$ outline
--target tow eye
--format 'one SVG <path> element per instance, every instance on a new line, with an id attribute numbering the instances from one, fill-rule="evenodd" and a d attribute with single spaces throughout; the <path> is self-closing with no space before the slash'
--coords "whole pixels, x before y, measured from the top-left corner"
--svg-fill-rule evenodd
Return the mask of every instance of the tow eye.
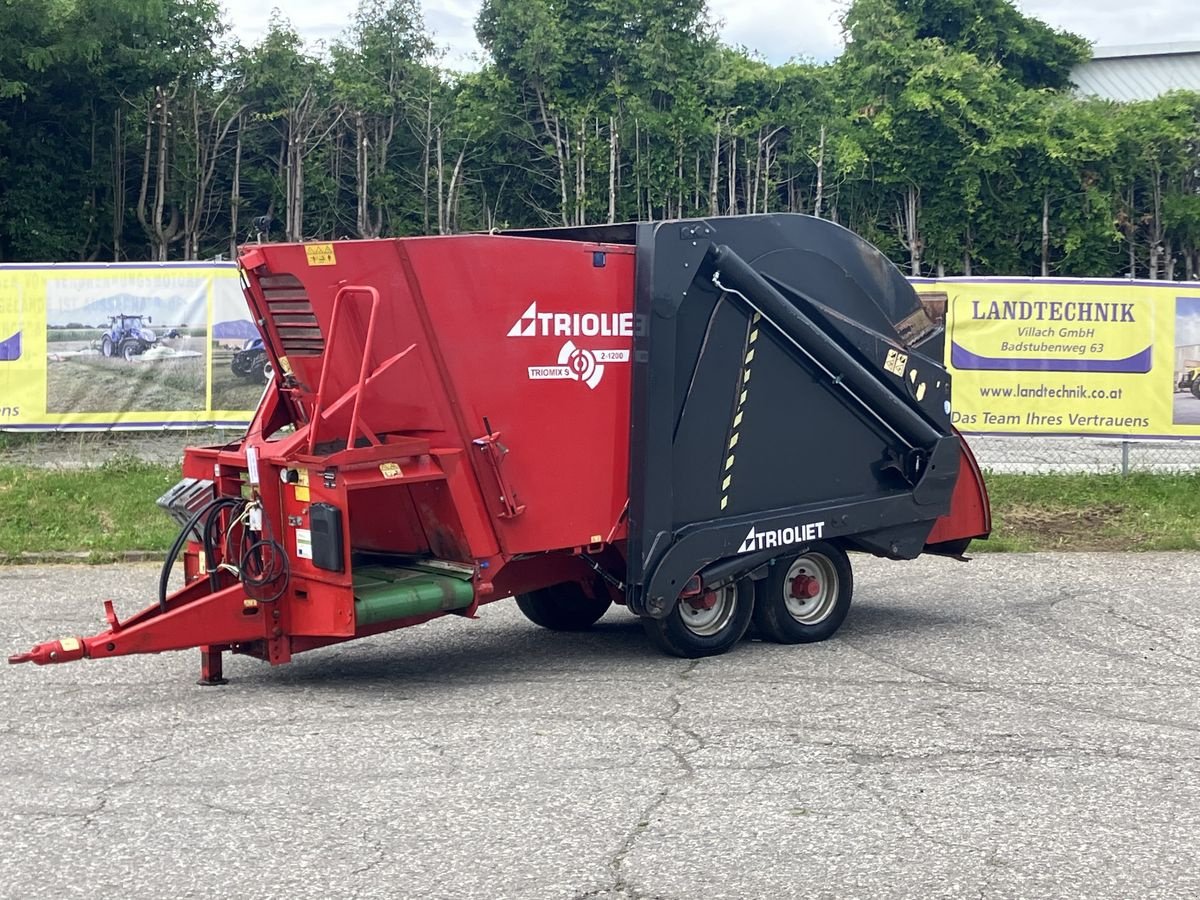
<path id="1" fill-rule="evenodd" d="M 59 640 L 46 642 L 35 645 L 31 650 L 25 653 L 8 656 L 8 664 L 14 664 L 32 662 L 37 665 L 42 665 L 72 661 L 85 657 L 85 649 L 82 640 L 77 637 L 69 637 Z"/>

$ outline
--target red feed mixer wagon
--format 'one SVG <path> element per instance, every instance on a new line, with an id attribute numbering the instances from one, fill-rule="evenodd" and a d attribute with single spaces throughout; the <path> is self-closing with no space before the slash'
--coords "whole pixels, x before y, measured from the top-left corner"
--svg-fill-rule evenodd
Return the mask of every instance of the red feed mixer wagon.
<path id="1" fill-rule="evenodd" d="M 296 653 L 453 614 L 472 618 L 481 604 L 513 596 L 529 620 L 552 629 L 585 629 L 614 602 L 626 605 L 665 652 L 693 658 L 728 651 L 754 622 L 762 638 L 790 644 L 830 638 L 846 617 L 853 585 L 847 550 L 907 560 L 925 552 L 956 557 L 991 528 L 985 487 L 971 453 L 950 425 L 950 378 L 941 364 L 942 335 L 903 276 L 874 248 L 837 224 L 798 215 L 768 215 L 463 236 L 248 246 L 240 258 L 245 291 L 275 373 L 244 438 L 232 445 L 188 449 L 181 482 L 159 501 L 182 525 L 163 570 L 157 601 L 124 621 L 106 601 L 107 631 L 47 642 L 8 660 L 40 664 L 200 647 L 204 683 L 220 683 L 225 650 L 283 664 Z M 185 584 L 169 593 L 169 575 L 181 557 Z"/>

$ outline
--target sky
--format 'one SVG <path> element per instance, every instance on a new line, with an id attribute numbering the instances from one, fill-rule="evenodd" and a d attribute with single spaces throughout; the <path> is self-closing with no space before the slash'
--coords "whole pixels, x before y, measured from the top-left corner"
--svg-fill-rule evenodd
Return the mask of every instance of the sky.
<path id="1" fill-rule="evenodd" d="M 725 43 L 744 46 L 776 65 L 794 56 L 826 61 L 838 55 L 841 46 L 837 21 L 846 0 L 708 0 Z M 1100 47 L 1169 41 L 1200 41 L 1200 20 L 1192 0 L 1024 0 L 1018 4 L 1022 11 L 1055 27 L 1073 31 Z M 337 4 L 322 0 L 278 0 L 252 3 L 224 0 L 236 33 L 247 43 L 257 40 L 265 31 L 272 7 L 278 8 L 308 41 L 331 41 L 347 26 L 355 0 Z M 435 42 L 445 50 L 444 64 L 457 69 L 478 69 L 480 52 L 472 26 L 480 5 L 479 0 L 421 0 L 427 27 L 434 35 Z"/>

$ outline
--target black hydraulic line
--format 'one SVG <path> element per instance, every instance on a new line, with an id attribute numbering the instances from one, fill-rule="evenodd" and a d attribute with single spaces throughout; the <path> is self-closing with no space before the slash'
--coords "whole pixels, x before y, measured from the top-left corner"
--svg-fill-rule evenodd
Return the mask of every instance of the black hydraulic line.
<path id="1" fill-rule="evenodd" d="M 240 498 L 218 497 L 211 500 L 197 511 L 178 534 L 164 562 L 160 575 L 158 595 L 158 603 L 161 611 L 167 612 L 167 588 L 171 572 L 179 554 L 189 536 L 204 519 L 204 524 L 201 528 L 201 533 L 206 535 L 209 522 L 216 517 L 218 510 L 227 506 L 234 506 L 243 502 Z M 206 553 L 208 543 L 205 539 Z"/>
<path id="2" fill-rule="evenodd" d="M 833 385 L 843 388 L 883 423 L 912 446 L 926 448 L 933 446 L 944 435 L 882 383 L 876 375 L 849 353 L 804 313 L 793 305 L 728 245 L 713 245 L 706 256 L 719 273 L 718 287 L 731 288 L 741 295 L 793 343 L 831 376 Z M 813 299 L 795 288 L 789 288 L 804 300 L 815 303 Z"/>
<path id="3" fill-rule="evenodd" d="M 240 580 L 247 590 L 247 594 L 263 602 L 272 602 L 279 599 L 287 588 L 287 577 L 290 569 L 285 549 L 273 539 L 266 538 L 254 541 L 246 547 L 239 561 Z M 282 582 L 273 594 L 256 597 L 256 592 L 264 590 L 277 580 Z"/>
<path id="4" fill-rule="evenodd" d="M 596 561 L 586 554 L 581 554 L 580 559 L 596 572 L 602 579 L 610 584 L 618 591 L 623 593 L 626 589 L 626 584 L 621 580 L 607 571 Z"/>
<path id="5" fill-rule="evenodd" d="M 713 590 L 728 582 L 745 576 L 767 564 L 785 553 L 798 552 L 798 548 L 781 548 L 775 547 L 747 554 L 730 557 L 714 562 L 700 571 L 699 575 L 704 590 Z"/>

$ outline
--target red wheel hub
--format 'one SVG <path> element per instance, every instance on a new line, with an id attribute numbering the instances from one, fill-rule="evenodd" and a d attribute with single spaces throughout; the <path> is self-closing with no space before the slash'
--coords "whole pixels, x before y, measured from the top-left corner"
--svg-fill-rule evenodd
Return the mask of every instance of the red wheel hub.
<path id="1" fill-rule="evenodd" d="M 815 597 L 819 594 L 821 589 L 820 582 L 815 578 L 809 575 L 803 573 L 796 576 L 791 585 L 791 594 L 793 598 L 804 600 L 811 599 Z"/>
<path id="2" fill-rule="evenodd" d="M 692 608 L 700 610 L 709 610 L 714 608 L 717 602 L 717 592 L 710 592 L 688 599 L 687 602 Z"/>

